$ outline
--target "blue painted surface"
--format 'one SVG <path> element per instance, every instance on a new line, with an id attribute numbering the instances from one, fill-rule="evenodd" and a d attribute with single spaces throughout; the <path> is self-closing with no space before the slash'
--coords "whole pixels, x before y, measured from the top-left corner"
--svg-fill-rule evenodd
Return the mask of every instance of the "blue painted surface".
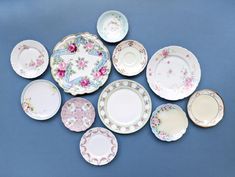
<path id="1" fill-rule="evenodd" d="M 0 113 L 0 177 L 94 177 L 101 176 L 118 177 L 129 176 L 141 177 L 145 176 L 172 177 L 235 177 L 235 171 L 235 111 L 234 107 L 235 99 L 235 69 L 235 0 L 229 0 L 144 0 L 117 0 L 82 0 L 52 1 L 2 0 L 0 6 L 0 95 L 1 102 Z M 160 48 L 170 45 L 179 45 L 189 49 L 197 56 L 202 70 L 202 78 L 198 89 L 211 88 L 217 91 L 222 95 L 226 107 L 224 119 L 214 128 L 205 129 L 197 127 L 190 121 L 187 133 L 179 141 L 172 143 L 165 143 L 157 140 L 151 132 L 149 124 L 138 132 L 127 136 L 115 134 L 119 142 L 119 152 L 115 160 L 107 166 L 101 167 L 92 166 L 85 162 L 79 152 L 79 143 L 82 133 L 72 133 L 64 127 L 58 114 L 51 120 L 44 122 L 35 121 L 27 117 L 20 107 L 20 96 L 23 89 L 30 81 L 22 78 L 15 74 L 10 65 L 9 58 L 12 48 L 20 41 L 26 39 L 38 40 L 46 46 L 50 54 L 55 44 L 63 37 L 72 33 L 87 31 L 96 34 L 96 22 L 100 14 L 109 9 L 119 10 L 127 16 L 130 25 L 130 29 L 126 39 L 134 39 L 144 44 L 150 57 Z M 151 95 L 153 103 L 153 108 L 167 101 L 161 99 L 152 92 L 147 84 L 144 70 L 140 75 L 130 78 L 144 85 Z M 98 97 L 104 86 L 96 92 L 90 95 L 84 96 L 96 106 Z M 118 74 L 114 68 L 106 85 L 112 81 L 122 78 L 127 78 Z M 39 78 L 50 80 L 54 82 L 48 68 L 46 72 Z M 185 109 L 188 99 L 175 102 Z M 97 115 L 93 126 L 104 126 Z M 64 102 L 73 96 L 63 93 L 60 88 Z M 111 53 L 115 46 L 106 43 Z"/>

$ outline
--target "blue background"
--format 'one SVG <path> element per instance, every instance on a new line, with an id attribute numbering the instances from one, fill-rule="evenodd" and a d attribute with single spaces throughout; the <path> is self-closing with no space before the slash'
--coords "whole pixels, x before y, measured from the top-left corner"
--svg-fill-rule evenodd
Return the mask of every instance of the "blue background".
<path id="1" fill-rule="evenodd" d="M 170 177 L 235 177 L 235 172 L 235 94 L 235 0 L 229 0 L 114 0 L 68 0 L 64 1 L 48 0 L 39 1 L 15 0 L 0 0 L 0 7 L 0 112 L 0 177 L 90 177 L 105 176 L 114 177 L 147 176 Z M 119 143 L 119 152 L 115 159 L 109 165 L 101 167 L 92 166 L 84 161 L 79 151 L 79 142 L 83 133 L 73 133 L 66 129 L 61 121 L 59 113 L 49 121 L 41 122 L 28 118 L 21 108 L 20 97 L 22 90 L 30 81 L 22 78 L 15 74 L 10 65 L 10 54 L 13 47 L 22 40 L 29 39 L 37 40 L 46 46 L 50 54 L 56 43 L 68 34 L 87 31 L 96 34 L 96 23 L 100 14 L 109 9 L 119 10 L 125 14 L 129 20 L 130 28 L 126 39 L 135 39 L 144 44 L 150 57 L 160 48 L 170 45 L 180 45 L 192 51 L 198 58 L 202 72 L 202 77 L 198 89 L 211 88 L 219 92 L 225 101 L 225 117 L 216 127 L 205 129 L 197 127 L 190 121 L 188 131 L 179 141 L 171 143 L 164 143 L 155 138 L 150 129 L 148 123 L 142 130 L 130 135 L 123 135 L 115 134 Z M 130 78 L 144 85 L 151 95 L 154 108 L 167 101 L 161 99 L 152 92 L 147 85 L 145 71 L 135 77 Z M 98 97 L 104 87 L 92 94 L 84 96 L 96 106 Z M 125 78 L 116 72 L 113 68 L 108 81 L 105 85 L 117 79 Z M 50 80 L 54 82 L 49 69 L 39 78 Z M 97 115 L 93 126 L 104 126 Z M 65 93 L 61 90 L 63 102 L 73 96 Z M 188 98 L 181 101 L 174 102 L 185 108 Z M 106 43 L 111 54 L 115 46 Z"/>

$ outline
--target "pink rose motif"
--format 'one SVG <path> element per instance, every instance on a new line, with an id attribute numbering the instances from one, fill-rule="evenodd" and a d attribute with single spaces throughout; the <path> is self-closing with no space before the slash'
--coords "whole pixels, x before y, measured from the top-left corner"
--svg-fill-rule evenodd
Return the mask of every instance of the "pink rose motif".
<path id="1" fill-rule="evenodd" d="M 63 78 L 65 76 L 66 68 L 66 63 L 64 62 L 60 62 L 62 63 L 59 63 L 57 72 L 57 76 L 60 78 Z"/>
<path id="2" fill-rule="evenodd" d="M 94 78 L 98 79 L 101 75 L 102 74 L 98 71 L 99 72 L 96 72 L 93 74 Z"/>
<path id="3" fill-rule="evenodd" d="M 80 81 L 80 85 L 83 87 L 87 87 L 90 83 L 90 81 L 89 80 L 85 78 L 86 79 L 84 79 Z"/>
<path id="4" fill-rule="evenodd" d="M 73 43 L 69 45 L 68 48 L 69 51 L 72 52 L 72 53 L 77 51 L 77 47 L 75 43 Z"/>
<path id="5" fill-rule="evenodd" d="M 44 60 L 42 59 L 37 59 L 36 62 L 36 67 L 37 67 L 41 66 L 44 62 Z"/>
<path id="6" fill-rule="evenodd" d="M 87 49 L 92 49 L 93 48 L 93 44 L 91 43 L 87 43 L 86 46 Z"/>
<path id="7" fill-rule="evenodd" d="M 102 52 L 100 52 L 99 51 L 98 56 L 102 56 Z"/>
<path id="8" fill-rule="evenodd" d="M 187 79 L 186 77 L 184 84 L 186 88 L 191 88 L 193 85 L 192 81 L 193 83 L 193 78 L 192 77 L 188 77 Z"/>
<path id="9" fill-rule="evenodd" d="M 101 75 L 105 75 L 107 71 L 106 67 L 101 67 L 99 71 L 101 74 Z"/>
<path id="10" fill-rule="evenodd" d="M 169 51 L 164 49 L 162 52 L 163 57 L 165 58 L 169 55 Z"/>
<path id="11" fill-rule="evenodd" d="M 30 67 L 34 67 L 36 64 L 32 59 L 29 64 Z"/>

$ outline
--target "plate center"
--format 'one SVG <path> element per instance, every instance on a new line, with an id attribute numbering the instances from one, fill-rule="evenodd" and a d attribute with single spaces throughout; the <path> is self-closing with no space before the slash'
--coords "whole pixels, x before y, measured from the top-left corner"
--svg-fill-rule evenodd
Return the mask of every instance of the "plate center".
<path id="1" fill-rule="evenodd" d="M 36 69 L 32 66 L 31 68 L 30 62 L 31 64 L 35 62 L 35 61 L 40 55 L 40 51 L 36 50 L 38 49 L 33 48 L 30 48 L 22 50 L 18 57 L 19 66 L 24 69 L 34 70 Z"/>
<path id="2" fill-rule="evenodd" d="M 129 51 L 125 53 L 123 57 L 123 62 L 124 60 L 125 65 L 131 66 L 135 65 L 137 61 L 137 57 L 136 54 L 130 51 Z"/>
<path id="3" fill-rule="evenodd" d="M 219 109 L 217 101 L 212 97 L 208 95 L 201 95 L 197 97 L 196 97 L 192 104 L 192 113 L 195 117 L 197 119 L 201 121 L 207 122 L 206 123 L 211 121 L 212 119 L 216 118 Z M 202 109 L 203 108 L 205 109 Z"/>
<path id="4" fill-rule="evenodd" d="M 92 136 L 90 140 L 87 143 L 87 151 L 91 153 L 92 155 L 97 156 L 104 156 L 110 153 L 111 151 L 111 144 L 108 138 L 102 135 L 98 134 L 93 136 Z"/>
<path id="5" fill-rule="evenodd" d="M 143 110 L 141 99 L 137 93 L 132 90 L 123 88 L 112 93 L 109 98 L 107 102 L 107 111 L 110 118 L 110 119 L 119 124 L 124 125 L 130 124 L 134 122 L 139 119 L 142 113 L 142 108 Z"/>

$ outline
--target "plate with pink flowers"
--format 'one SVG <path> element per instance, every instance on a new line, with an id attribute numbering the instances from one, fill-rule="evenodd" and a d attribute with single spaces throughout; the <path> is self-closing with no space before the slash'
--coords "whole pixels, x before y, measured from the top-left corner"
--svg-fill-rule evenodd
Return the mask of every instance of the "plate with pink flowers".
<path id="1" fill-rule="evenodd" d="M 201 71 L 200 66 L 196 57 L 193 53 L 186 49 L 182 47 L 176 46 L 169 46 L 159 50 L 153 55 L 148 64 L 146 73 L 148 82 L 150 87 L 153 91 L 155 93 L 159 96 L 165 99 L 170 100 L 178 100 L 187 97 L 193 93 L 197 87 L 200 81 L 201 75 Z"/>
<path id="2" fill-rule="evenodd" d="M 156 109 L 152 114 L 151 118 L 150 119 L 150 126 L 155 136 L 160 140 L 169 142 L 171 141 L 175 141 L 182 137 L 185 132 L 186 132 L 188 125 L 188 117 L 187 119 L 186 114 L 182 109 L 182 108 L 175 104 L 163 104 L 156 108 Z"/>
<path id="3" fill-rule="evenodd" d="M 74 98 L 72 98 L 65 103 L 62 108 L 61 114 L 62 122 L 64 123 L 65 127 L 72 131 L 79 132 L 84 131 L 90 127 L 93 123 L 95 119 L 95 110 L 91 102 L 86 99 L 78 97 Z"/>
<path id="4" fill-rule="evenodd" d="M 51 59 L 50 63 L 52 76 L 64 90 L 64 91 L 72 94 L 73 95 L 78 95 L 82 94 L 91 93 L 95 91 L 105 83 L 108 78 L 111 68 L 110 55 L 108 50 L 100 40 L 96 36 L 89 33 L 81 33 L 79 34 L 74 34 L 67 36 L 55 46 Z"/>
<path id="5" fill-rule="evenodd" d="M 49 61 L 49 57 L 46 49 L 42 44 L 37 41 L 31 40 L 24 40 L 17 44 L 12 51 L 11 56 L 11 64 L 15 72 L 22 77 L 32 79 L 30 78 L 35 78 L 41 75 L 47 68 Z"/>

